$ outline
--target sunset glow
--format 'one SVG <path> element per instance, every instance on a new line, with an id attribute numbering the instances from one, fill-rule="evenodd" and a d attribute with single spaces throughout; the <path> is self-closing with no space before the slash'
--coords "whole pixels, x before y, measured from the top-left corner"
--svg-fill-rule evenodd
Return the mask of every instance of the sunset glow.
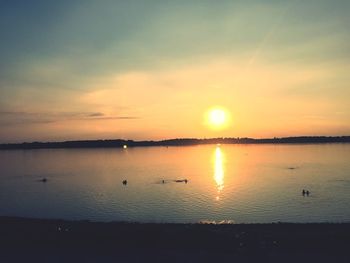
<path id="1" fill-rule="evenodd" d="M 350 227 L 350 14 L 350 0 L 315 0 L 311 1 L 271 0 L 157 0 L 58 1 L 36 0 L 24 1 L 0 0 L 0 189 L 0 262 L 37 262 L 38 257 L 55 260 L 59 256 L 61 262 L 76 262 L 79 258 L 97 262 L 240 262 L 288 261 L 298 262 L 349 261 Z"/>
<path id="2" fill-rule="evenodd" d="M 60 1 L 47 5 L 35 1 L 30 5 L 11 5 L 11 1 L 3 4 L 0 13 L 1 25 L 11 25 L 11 30 L 4 26 L 2 31 L 5 44 L 0 47 L 1 58 L 0 63 L 0 142 L 40 141 L 119 138 L 139 140 L 158 140 L 170 138 L 247 137 L 264 137 L 308 135 L 345 135 L 350 133 L 349 74 L 350 65 L 349 38 L 349 3 L 342 1 L 300 2 L 296 1 L 224 1 L 220 2 L 176 1 L 154 3 L 132 4 L 127 1 L 111 1 L 102 5 L 94 1 L 75 3 L 68 1 Z"/>

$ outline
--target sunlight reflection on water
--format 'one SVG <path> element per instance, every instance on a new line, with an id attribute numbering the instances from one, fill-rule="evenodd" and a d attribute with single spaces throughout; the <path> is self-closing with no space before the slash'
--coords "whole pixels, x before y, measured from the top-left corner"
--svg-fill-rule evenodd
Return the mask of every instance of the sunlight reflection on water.
<path id="1" fill-rule="evenodd" d="M 288 222 L 339 222 L 350 221 L 350 161 L 350 144 L 326 144 L 324 145 L 211 145 L 180 147 L 145 147 L 121 149 L 72 149 L 13 151 L 0 151 L 0 215 L 72 219 L 85 219 L 103 221 L 173 222 L 215 222 L 258 223 L 283 221 Z M 302 189 L 307 189 L 311 191 L 310 197 L 303 197 L 301 193 Z M 44 177 L 48 180 L 44 183 L 40 180 Z M 128 181 L 127 185 L 122 184 L 123 179 Z M 183 182 L 188 178 L 188 183 Z"/>
<path id="2" fill-rule="evenodd" d="M 218 144 L 215 150 L 214 163 L 214 179 L 216 183 L 217 187 L 217 194 L 216 199 L 217 201 L 220 200 L 220 194 L 224 187 L 224 177 L 223 154 L 220 148 L 220 144 L 219 146 Z"/>

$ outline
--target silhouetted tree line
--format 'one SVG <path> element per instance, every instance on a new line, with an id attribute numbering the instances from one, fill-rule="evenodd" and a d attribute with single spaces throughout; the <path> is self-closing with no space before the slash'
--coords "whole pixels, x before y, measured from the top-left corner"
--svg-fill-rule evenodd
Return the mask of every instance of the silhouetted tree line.
<path id="1" fill-rule="evenodd" d="M 138 141 L 117 139 L 115 140 L 92 140 L 76 141 L 54 142 L 35 142 L 29 143 L 7 144 L 0 144 L 0 149 L 22 149 L 65 148 L 118 148 L 127 145 L 127 147 L 148 146 L 184 146 L 210 144 L 284 144 L 295 144 L 325 143 L 350 143 L 350 136 L 327 137 L 325 136 L 302 136 L 300 137 L 268 138 L 264 139 L 244 138 L 218 138 L 198 139 L 194 138 L 174 139 L 155 141 Z"/>

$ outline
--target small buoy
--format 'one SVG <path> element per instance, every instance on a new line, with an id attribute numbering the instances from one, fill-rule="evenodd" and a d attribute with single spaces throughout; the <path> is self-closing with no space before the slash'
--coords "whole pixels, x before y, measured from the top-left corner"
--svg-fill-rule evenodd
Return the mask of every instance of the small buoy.
<path id="1" fill-rule="evenodd" d="M 127 145 L 123 145 L 123 148 L 126 149 L 127 147 Z"/>

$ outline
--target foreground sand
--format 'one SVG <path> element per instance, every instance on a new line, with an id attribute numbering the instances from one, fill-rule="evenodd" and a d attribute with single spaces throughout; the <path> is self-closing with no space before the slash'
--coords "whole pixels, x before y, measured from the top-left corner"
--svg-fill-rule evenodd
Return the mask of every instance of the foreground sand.
<path id="1" fill-rule="evenodd" d="M 158 224 L 108 223 L 99 223 L 84 221 L 73 221 L 28 219 L 8 217 L 0 217 L 0 262 L 221 262 L 350 262 L 350 224 L 256 224 L 218 225 L 184 224 Z"/>

